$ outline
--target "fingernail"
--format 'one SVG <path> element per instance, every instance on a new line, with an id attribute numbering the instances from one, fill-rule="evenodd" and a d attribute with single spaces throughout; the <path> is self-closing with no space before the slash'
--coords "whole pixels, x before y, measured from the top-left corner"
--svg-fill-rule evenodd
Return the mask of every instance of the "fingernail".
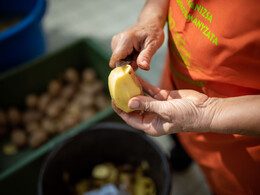
<path id="1" fill-rule="evenodd" d="M 132 109 L 135 109 L 139 107 L 139 102 L 135 100 L 136 101 L 131 101 L 130 105 L 128 106 Z"/>
<path id="2" fill-rule="evenodd" d="M 148 66 L 148 62 L 147 61 L 143 61 L 140 63 L 144 66 Z"/>

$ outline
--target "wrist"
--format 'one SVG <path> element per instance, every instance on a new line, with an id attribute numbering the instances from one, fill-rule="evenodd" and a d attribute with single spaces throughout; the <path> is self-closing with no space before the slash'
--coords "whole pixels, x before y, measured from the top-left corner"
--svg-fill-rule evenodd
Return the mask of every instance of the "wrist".
<path id="1" fill-rule="evenodd" d="M 141 15 L 143 16 L 139 16 L 137 24 L 145 25 L 149 24 L 148 25 L 154 24 L 153 25 L 163 29 L 165 24 L 165 19 L 161 16 L 155 16 L 145 15 Z"/>
<path id="2" fill-rule="evenodd" d="M 196 121 L 194 124 L 194 131 L 197 132 L 214 132 L 216 131 L 216 127 L 215 123 L 217 120 L 221 112 L 221 101 L 223 101 L 223 99 L 221 98 L 209 97 L 199 108 L 198 116 Z"/>

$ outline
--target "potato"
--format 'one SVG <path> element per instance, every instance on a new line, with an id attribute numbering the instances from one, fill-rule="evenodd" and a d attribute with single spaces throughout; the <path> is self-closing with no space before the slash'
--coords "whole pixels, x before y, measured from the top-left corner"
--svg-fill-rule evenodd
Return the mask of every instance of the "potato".
<path id="1" fill-rule="evenodd" d="M 11 140 L 14 145 L 18 147 L 22 147 L 26 145 L 27 139 L 25 131 L 24 131 L 20 129 L 16 129 L 12 131 L 11 136 Z"/>
<path id="2" fill-rule="evenodd" d="M 35 148 L 36 148 L 42 145 L 49 140 L 48 139 L 47 133 L 41 130 L 40 131 L 36 131 L 32 132 L 29 138 L 29 143 L 30 147 Z"/>
<path id="3" fill-rule="evenodd" d="M 103 91 L 104 85 L 101 81 L 97 81 L 98 80 L 94 81 L 94 82 L 90 84 L 91 83 L 85 83 L 80 86 L 80 90 L 83 94 L 94 95 L 102 91 Z"/>
<path id="4" fill-rule="evenodd" d="M 42 113 L 39 111 L 34 109 L 30 109 L 26 111 L 25 112 L 23 115 L 23 120 L 25 124 L 26 122 L 26 124 L 33 121 L 39 121 L 42 117 Z"/>
<path id="5" fill-rule="evenodd" d="M 51 96 L 55 97 L 59 95 L 61 91 L 62 87 L 62 86 L 61 82 L 57 80 L 54 80 L 50 82 L 48 87 L 48 91 Z"/>
<path id="6" fill-rule="evenodd" d="M 87 94 L 86 95 L 82 93 L 78 93 L 75 97 L 73 101 L 74 103 L 78 104 L 81 109 L 81 110 L 85 108 L 93 106 L 95 103 L 95 97 L 92 96 Z"/>
<path id="7" fill-rule="evenodd" d="M 9 121 L 12 126 L 16 126 L 20 124 L 21 124 L 22 120 L 22 116 L 20 112 L 17 108 L 13 107 L 9 109 L 8 112 L 8 117 Z"/>
<path id="8" fill-rule="evenodd" d="M 70 115 L 74 117 L 79 117 L 81 113 L 81 108 L 79 102 L 78 103 L 75 99 L 67 108 L 65 112 Z"/>
<path id="9" fill-rule="evenodd" d="M 38 109 L 43 112 L 45 111 L 48 105 L 51 101 L 51 98 L 49 94 L 46 93 L 42 94 L 39 98 L 38 105 Z"/>
<path id="10" fill-rule="evenodd" d="M 37 95 L 33 94 L 30 94 L 26 96 L 26 103 L 27 107 L 31 108 L 35 108 L 39 105 L 38 104 L 39 99 Z"/>
<path id="11" fill-rule="evenodd" d="M 43 130 L 48 134 L 53 134 L 55 133 L 57 128 L 56 126 L 56 122 L 53 120 L 49 118 L 44 118 L 41 123 L 42 125 Z"/>
<path id="12" fill-rule="evenodd" d="M 71 84 L 68 85 L 65 86 L 65 88 L 64 86 L 61 92 L 60 97 L 66 99 L 66 100 L 70 100 L 74 95 L 76 93 L 77 87 L 75 85 Z"/>
<path id="13" fill-rule="evenodd" d="M 7 123 L 7 117 L 6 113 L 2 110 L 0 110 L 0 126 L 6 125 Z"/>
<path id="14" fill-rule="evenodd" d="M 29 134 L 30 133 L 34 131 L 38 131 L 40 128 L 40 123 L 37 121 L 32 121 L 28 122 L 26 125 L 25 123 L 26 129 L 26 130 Z"/>
<path id="15" fill-rule="evenodd" d="M 92 107 L 88 108 L 87 109 L 82 111 L 81 114 L 81 119 L 83 120 L 87 120 L 93 116 L 97 113 L 96 109 L 95 109 Z"/>
<path id="16" fill-rule="evenodd" d="M 79 82 L 79 75 L 77 71 L 73 68 L 68 68 L 65 72 L 64 77 L 65 81 L 67 81 L 69 83 L 75 84 Z"/>
<path id="17" fill-rule="evenodd" d="M 95 103 L 96 107 L 100 110 L 106 109 L 110 104 L 110 101 L 104 93 L 101 93 L 97 95 L 95 101 L 96 99 Z"/>
<path id="18" fill-rule="evenodd" d="M 63 98 L 57 98 L 51 102 L 48 106 L 46 110 L 46 112 L 47 116 L 51 118 L 55 118 L 59 117 L 64 109 L 67 105 L 67 100 L 66 100 Z"/>
<path id="19" fill-rule="evenodd" d="M 62 116 L 60 122 L 59 120 L 57 131 L 58 129 L 58 133 L 62 133 L 68 130 L 76 125 L 80 122 L 80 120 L 79 116 L 77 116 L 70 114 L 64 114 L 66 115 Z"/>
<path id="20" fill-rule="evenodd" d="M 92 68 L 88 68 L 84 70 L 82 74 L 82 77 L 83 83 L 91 83 L 96 80 L 96 73 Z"/>

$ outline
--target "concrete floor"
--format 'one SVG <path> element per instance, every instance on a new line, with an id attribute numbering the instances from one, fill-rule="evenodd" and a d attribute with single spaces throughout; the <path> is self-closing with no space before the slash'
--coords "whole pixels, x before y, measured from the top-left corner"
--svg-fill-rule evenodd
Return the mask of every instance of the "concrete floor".
<path id="1" fill-rule="evenodd" d="M 89 0 L 85 1 L 81 0 L 49 0 L 48 5 L 47 12 L 43 21 L 48 47 L 48 52 L 54 51 L 70 43 L 83 37 L 90 37 L 98 41 L 106 49 L 110 50 L 110 43 L 112 36 L 128 28 L 135 23 L 145 1 L 141 0 L 121 1 L 123 0 Z M 197 164 L 193 163 L 186 171 L 179 173 L 173 172 L 173 180 L 172 195 L 207 195 L 211 193 Z M 167 36 L 163 45 L 154 56 L 151 63 L 151 69 L 149 72 L 139 71 L 139 74 L 146 80 L 154 85 L 158 85 L 159 76 L 162 69 L 166 47 Z M 152 138 L 167 155 L 174 144 L 168 136 L 163 136 L 158 138 Z"/>

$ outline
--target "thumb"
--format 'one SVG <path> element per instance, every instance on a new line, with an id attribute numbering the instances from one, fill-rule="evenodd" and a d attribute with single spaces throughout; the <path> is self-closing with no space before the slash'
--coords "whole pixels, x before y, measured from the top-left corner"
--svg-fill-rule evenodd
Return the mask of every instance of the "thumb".
<path id="1" fill-rule="evenodd" d="M 144 96 L 136 96 L 138 97 L 131 98 L 128 103 L 128 105 L 131 109 L 136 110 L 142 110 L 148 112 L 152 112 L 156 113 L 160 115 L 162 113 L 162 109 L 167 107 L 164 106 L 165 102 L 166 101 L 159 101 L 150 97 Z"/>
<path id="2" fill-rule="evenodd" d="M 150 68 L 150 64 L 152 56 L 154 55 L 157 50 L 156 44 L 152 43 L 148 44 L 139 54 L 137 60 L 137 65 L 141 68 L 145 70 L 149 70 Z"/>

